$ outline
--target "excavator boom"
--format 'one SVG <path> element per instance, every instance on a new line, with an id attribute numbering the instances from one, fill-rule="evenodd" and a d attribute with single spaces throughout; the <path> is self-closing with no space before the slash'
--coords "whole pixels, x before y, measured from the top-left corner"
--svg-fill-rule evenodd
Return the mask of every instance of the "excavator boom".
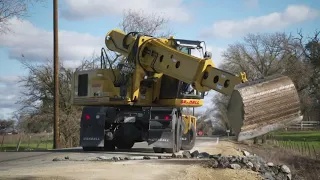
<path id="1" fill-rule="evenodd" d="M 112 30 L 107 34 L 106 43 L 107 47 L 113 51 L 125 54 L 132 53 L 136 57 L 137 61 L 142 67 L 148 71 L 162 73 L 193 85 L 195 89 L 201 92 L 212 90 L 217 91 L 227 96 L 231 96 L 227 113 L 231 126 L 239 141 L 253 138 L 290 125 L 301 121 L 302 117 L 300 110 L 299 96 L 292 81 L 287 76 L 271 77 L 261 80 L 253 82 L 248 82 L 243 72 L 239 76 L 226 72 L 215 67 L 211 59 L 199 58 L 193 56 L 179 51 L 173 48 L 169 39 L 158 39 L 146 36 L 132 36 L 124 34 L 122 31 Z M 132 45 L 126 49 L 119 43 L 127 43 Z"/>
<path id="2" fill-rule="evenodd" d="M 172 48 L 173 38 L 169 39 L 160 39 L 147 36 L 143 36 L 137 37 L 126 34 L 118 30 L 112 30 L 107 34 L 106 43 L 107 47 L 111 50 L 122 54 L 129 55 L 129 52 L 142 67 L 144 70 L 156 73 L 162 73 L 171 77 L 173 77 L 179 80 L 192 85 L 197 90 L 201 92 L 212 90 L 214 90 L 226 95 L 231 95 L 235 85 L 241 83 L 244 79 L 228 72 L 215 68 L 215 67 L 211 59 L 203 59 L 181 52 L 174 48 Z M 132 46 L 127 46 L 128 49 L 124 48 L 122 43 L 127 43 Z M 139 82 L 143 79 L 134 79 Z"/>
<path id="3" fill-rule="evenodd" d="M 105 44 L 109 50 L 120 54 L 123 58 L 116 68 L 112 66 L 104 68 L 86 71 L 79 71 L 75 73 L 73 87 L 73 104 L 84 106 L 109 106 L 120 111 L 130 111 L 134 107 L 151 107 L 150 114 L 145 116 L 151 118 L 149 127 L 149 136 L 159 136 L 159 130 L 153 130 L 153 123 L 165 121 L 167 117 L 163 120 L 156 115 L 151 114 L 164 112 L 160 108 L 167 107 L 166 113 L 171 112 L 170 108 L 185 107 L 198 107 L 202 105 L 202 100 L 206 92 L 213 90 L 230 97 L 227 114 L 231 127 L 232 132 L 236 135 L 239 141 L 250 139 L 287 126 L 302 121 L 302 116 L 300 110 L 299 96 L 293 82 L 287 76 L 269 77 L 258 81 L 248 82 L 245 73 L 241 72 L 237 75 L 216 68 L 208 53 L 198 57 L 192 54 L 189 50 L 199 48 L 199 41 L 181 40 L 173 38 L 158 38 L 138 33 L 125 33 L 117 29 L 109 31 L 106 35 Z M 164 147 L 162 138 L 157 137 L 159 146 Z M 186 123 L 188 127 L 193 129 L 196 127 Z M 173 135 L 167 132 L 167 139 Z M 160 110 L 151 109 L 159 106 Z M 154 128 L 159 128 L 157 124 Z"/>

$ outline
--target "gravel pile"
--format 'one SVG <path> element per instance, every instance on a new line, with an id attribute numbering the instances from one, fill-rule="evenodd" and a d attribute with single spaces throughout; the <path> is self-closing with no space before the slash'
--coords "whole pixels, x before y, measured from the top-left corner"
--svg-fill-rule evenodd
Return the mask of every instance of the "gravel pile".
<path id="1" fill-rule="evenodd" d="M 169 156 L 163 156 L 153 157 L 149 156 L 137 157 L 116 157 L 108 158 L 104 156 L 94 157 L 85 160 L 94 161 L 104 161 L 113 162 L 131 160 L 140 160 L 163 159 L 201 159 L 205 160 L 201 163 L 202 167 L 209 168 L 228 168 L 237 170 L 240 169 L 251 169 L 252 171 L 259 172 L 262 177 L 267 180 L 291 180 L 292 178 L 291 172 L 288 166 L 284 165 L 275 165 L 271 162 L 267 162 L 262 158 L 256 155 L 252 155 L 246 151 L 242 151 L 243 156 L 222 156 L 221 154 L 217 154 L 211 155 L 205 152 L 200 152 L 196 150 L 192 152 L 188 151 L 185 151 L 181 153 L 173 153 L 171 157 Z M 53 161 L 68 161 L 73 160 L 68 157 L 63 158 L 65 159 L 59 158 L 54 158 Z M 84 161 L 83 159 L 79 161 Z"/>
<path id="2" fill-rule="evenodd" d="M 251 169 L 252 171 L 259 172 L 264 179 L 269 180 L 291 180 L 292 176 L 289 167 L 285 165 L 275 165 L 271 162 L 267 162 L 262 158 L 256 155 L 252 155 L 246 151 L 242 151 L 244 156 L 222 156 L 221 154 L 213 155 L 209 155 L 208 153 L 204 152 L 199 153 L 198 151 L 191 152 L 193 153 L 187 152 L 183 152 L 184 156 L 182 157 L 187 158 L 209 158 L 209 160 L 203 162 L 202 166 L 206 168 L 220 168 L 243 169 Z"/>

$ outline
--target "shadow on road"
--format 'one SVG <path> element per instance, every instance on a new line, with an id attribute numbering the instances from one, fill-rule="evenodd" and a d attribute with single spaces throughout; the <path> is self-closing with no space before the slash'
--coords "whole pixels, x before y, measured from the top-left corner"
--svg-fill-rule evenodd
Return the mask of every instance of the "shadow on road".
<path id="1" fill-rule="evenodd" d="M 32 176 L 24 175 L 26 176 L 11 177 L 5 177 L 5 180 L 39 180 L 48 179 L 46 180 L 53 179 L 60 179 L 67 180 L 67 178 L 55 177 L 44 177 L 46 178 L 39 176 Z M 3 178 L 1 177 L 0 177 L 0 180 Z"/>
<path id="2" fill-rule="evenodd" d="M 129 156 L 157 156 L 161 155 L 165 156 L 167 155 L 171 155 L 171 153 L 154 153 L 152 146 L 149 146 L 145 143 L 136 143 L 134 147 L 131 149 L 117 149 L 113 151 L 106 151 L 102 148 L 91 151 L 84 151 L 81 147 L 67 148 L 63 149 L 43 150 L 20 151 L 18 152 L 11 151 L 6 153 L 12 153 L 10 154 L 19 153 L 25 153 L 30 155 L 23 155 L 28 157 L 33 156 L 37 156 L 47 154 L 58 153 L 62 153 L 66 154 L 70 153 L 85 154 L 101 154 L 101 155 L 105 154 L 109 154 Z M 212 136 L 214 137 L 207 136 L 209 137 L 197 137 L 197 144 L 199 143 L 214 142 L 217 140 L 217 136 Z M 224 137 L 219 137 L 220 140 L 225 139 L 227 139 Z"/>
<path id="3" fill-rule="evenodd" d="M 127 150 L 129 149 L 118 149 L 111 151 L 109 151 L 103 150 L 103 148 L 91 151 L 85 151 L 81 149 L 83 148 L 74 148 L 70 149 L 66 149 L 50 150 L 35 151 L 38 152 L 46 152 L 65 153 L 70 152 L 75 153 L 107 153 L 112 154 L 112 153 L 116 154 L 123 153 L 132 153 L 136 152 L 143 153 L 154 153 L 152 148 L 134 148 Z"/>
<path id="4" fill-rule="evenodd" d="M 114 154 L 131 153 L 146 153 L 146 154 L 150 153 L 154 153 L 153 149 L 151 148 L 134 148 L 127 150 L 129 149 L 118 149 L 111 151 L 109 151 L 103 150 L 103 148 L 91 151 L 85 151 L 81 148 L 69 148 L 71 149 L 66 149 L 48 150 L 37 150 L 27 151 L 23 151 L 24 153 L 33 152 L 53 153 L 103 153 Z M 22 153 L 20 152 L 22 151 L 18 152 L 13 151 L 9 153 Z"/>
<path id="5" fill-rule="evenodd" d="M 210 159 L 159 159 L 155 161 L 154 162 L 154 163 L 163 164 L 168 164 L 185 165 L 203 165 L 211 161 Z"/>
<path id="6" fill-rule="evenodd" d="M 75 148 L 73 149 L 68 149 L 50 150 L 46 150 L 15 152 L 6 152 L 2 154 L 0 152 L 0 163 L 5 163 L 5 162 L 21 160 L 30 158 L 34 158 L 48 155 L 59 154 L 61 153 L 65 156 L 74 156 L 74 154 L 82 154 L 86 155 L 84 157 L 94 156 L 106 156 L 110 158 L 113 156 L 118 157 L 122 156 L 125 157 L 143 156 L 156 157 L 160 155 L 163 156 L 167 156 L 172 154 L 165 154 L 167 153 L 159 154 L 155 154 L 152 149 L 153 148 L 135 148 L 128 150 L 123 150 L 117 149 L 113 151 L 102 151 L 104 150 L 96 151 L 84 151 L 80 148 Z M 10 153 L 10 158 L 6 157 L 5 153 Z M 81 155 L 77 158 L 82 157 Z M 88 156 L 87 155 L 84 154 L 88 154 Z"/>

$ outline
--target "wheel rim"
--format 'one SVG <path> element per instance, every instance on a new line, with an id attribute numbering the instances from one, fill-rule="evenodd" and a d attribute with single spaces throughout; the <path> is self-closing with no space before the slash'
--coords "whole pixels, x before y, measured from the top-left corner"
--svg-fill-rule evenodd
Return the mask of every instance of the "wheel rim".
<path id="1" fill-rule="evenodd" d="M 191 132 L 189 134 L 190 142 L 194 141 L 193 140 L 193 134 L 194 136 L 193 132 L 192 127 L 189 132 Z"/>

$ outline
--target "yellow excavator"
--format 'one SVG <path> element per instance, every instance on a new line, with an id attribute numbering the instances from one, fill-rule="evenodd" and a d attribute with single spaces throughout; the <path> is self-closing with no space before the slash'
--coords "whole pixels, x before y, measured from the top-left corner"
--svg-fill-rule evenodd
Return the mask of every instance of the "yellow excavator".
<path id="1" fill-rule="evenodd" d="M 108 49 L 122 57 L 116 64 L 112 64 L 110 58 L 103 47 L 101 53 L 101 67 L 97 69 L 85 70 L 78 70 L 74 73 L 72 87 L 73 94 L 72 101 L 75 106 L 83 106 L 81 121 L 80 144 L 84 150 L 94 150 L 98 148 L 110 151 L 116 149 L 131 149 L 136 142 L 147 142 L 156 153 L 167 152 L 177 152 L 181 150 L 189 150 L 194 147 L 196 138 L 196 117 L 182 113 L 183 108 L 196 107 L 202 106 L 204 97 L 208 91 L 213 90 L 230 97 L 228 109 L 228 119 L 238 141 L 250 139 L 301 121 L 302 117 L 300 110 L 299 96 L 293 83 L 289 77 L 285 76 L 269 77 L 258 81 L 248 82 L 245 73 L 233 74 L 216 68 L 211 58 L 211 53 L 205 50 L 205 42 L 192 40 L 169 38 L 157 38 L 137 32 L 126 33 L 118 29 L 113 29 L 106 34 L 105 43 Z"/>

